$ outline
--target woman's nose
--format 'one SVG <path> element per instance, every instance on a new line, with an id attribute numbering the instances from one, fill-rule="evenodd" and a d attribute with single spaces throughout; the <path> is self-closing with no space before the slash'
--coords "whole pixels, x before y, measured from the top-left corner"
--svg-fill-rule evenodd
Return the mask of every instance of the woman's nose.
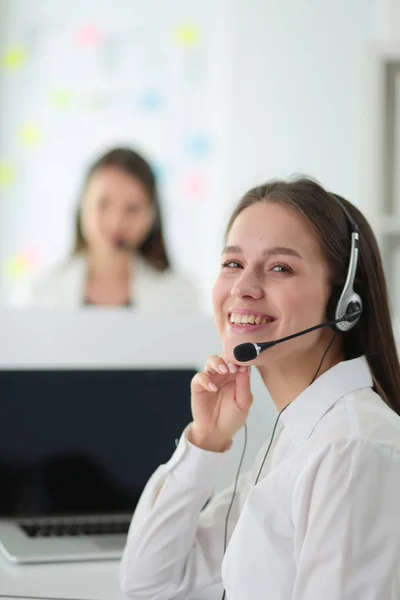
<path id="1" fill-rule="evenodd" d="M 260 299 L 264 295 L 264 291 L 261 283 L 254 274 L 246 273 L 243 271 L 241 276 L 237 279 L 233 286 L 231 290 L 231 295 L 239 298 L 243 298 L 248 297 L 254 299 Z"/>
<path id="2" fill-rule="evenodd" d="M 123 226 L 124 220 L 124 214 L 122 211 L 118 210 L 114 210 L 109 216 L 108 223 L 111 229 L 118 230 Z"/>

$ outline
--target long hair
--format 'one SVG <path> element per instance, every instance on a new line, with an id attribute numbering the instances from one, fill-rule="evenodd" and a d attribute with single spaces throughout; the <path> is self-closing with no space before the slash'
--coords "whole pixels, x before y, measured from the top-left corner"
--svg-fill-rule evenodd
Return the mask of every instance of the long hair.
<path id="1" fill-rule="evenodd" d="M 156 182 L 154 174 L 150 166 L 144 158 L 134 151 L 128 148 L 114 148 L 102 156 L 90 167 L 86 176 L 75 219 L 75 234 L 72 255 L 75 256 L 83 252 L 88 247 L 82 231 L 81 214 L 81 205 L 85 190 L 93 174 L 104 168 L 111 167 L 116 167 L 140 181 L 147 191 L 151 202 L 155 210 L 156 216 L 155 221 L 146 239 L 137 250 L 149 264 L 159 271 L 170 269 L 170 263 L 165 246 L 160 207 Z"/>
<path id="2" fill-rule="evenodd" d="M 345 359 L 351 359 L 365 354 L 371 371 L 375 390 L 381 397 L 400 416 L 400 365 L 391 320 L 386 282 L 380 253 L 374 233 L 363 214 L 352 204 L 341 196 L 336 196 L 345 206 L 358 225 L 360 241 L 358 262 L 354 290 L 361 296 L 363 303 L 363 310 L 360 320 L 350 331 L 343 334 L 342 343 Z M 250 190 L 241 200 L 234 211 L 229 221 L 226 232 L 227 236 L 237 216 L 245 209 L 255 203 L 264 201 L 283 204 L 297 211 L 309 221 L 315 231 L 325 258 L 328 263 L 332 288 L 343 287 L 347 273 L 350 250 L 350 232 L 348 220 L 333 196 L 314 181 L 304 176 L 290 181 L 274 180 Z"/>

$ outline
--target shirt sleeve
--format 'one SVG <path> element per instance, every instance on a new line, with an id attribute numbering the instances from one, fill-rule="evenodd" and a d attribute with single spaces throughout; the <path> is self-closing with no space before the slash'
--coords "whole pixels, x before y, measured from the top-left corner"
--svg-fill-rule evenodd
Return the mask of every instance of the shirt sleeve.
<path id="1" fill-rule="evenodd" d="M 321 598 L 325 600 L 394 600 L 400 598 L 400 456 L 397 450 L 364 439 L 336 440 L 315 456 L 298 477 L 292 499 L 292 514 L 295 532 L 295 556 L 297 571 L 293 600 L 305 600 Z"/>
<path id="2" fill-rule="evenodd" d="M 120 567 L 120 581 L 123 592 L 132 599 L 145 600 L 185 600 L 193 593 L 220 581 L 224 547 L 225 523 L 233 491 L 233 486 L 218 494 L 205 506 L 212 495 L 218 475 L 229 451 L 224 453 L 209 452 L 196 447 L 186 440 L 186 429 L 171 460 L 156 471 L 147 484 L 135 511 L 130 528 Z M 228 523 L 228 541 L 238 519 L 242 498 L 245 493 L 247 477 L 245 473 L 240 479 Z"/>

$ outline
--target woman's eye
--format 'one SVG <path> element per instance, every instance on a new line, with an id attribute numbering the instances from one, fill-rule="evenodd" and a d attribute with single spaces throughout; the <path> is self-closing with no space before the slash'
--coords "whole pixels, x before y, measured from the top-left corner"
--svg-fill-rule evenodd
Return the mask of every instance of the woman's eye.
<path id="1" fill-rule="evenodd" d="M 288 273 L 292 272 L 290 268 L 288 266 L 279 264 L 278 265 L 274 265 L 271 270 L 278 273 Z"/>
<path id="2" fill-rule="evenodd" d="M 139 206 L 135 205 L 131 205 L 126 208 L 126 212 L 129 214 L 134 215 L 138 214 L 141 212 L 141 208 Z"/>
<path id="3" fill-rule="evenodd" d="M 109 207 L 110 203 L 108 199 L 108 198 L 103 197 L 99 199 L 98 204 L 99 208 L 102 209 L 106 209 Z"/>
<path id="4" fill-rule="evenodd" d="M 234 261 L 230 260 L 232 261 L 227 261 L 222 264 L 222 267 L 225 268 L 231 269 L 234 268 L 240 268 L 241 265 L 238 262 Z"/>

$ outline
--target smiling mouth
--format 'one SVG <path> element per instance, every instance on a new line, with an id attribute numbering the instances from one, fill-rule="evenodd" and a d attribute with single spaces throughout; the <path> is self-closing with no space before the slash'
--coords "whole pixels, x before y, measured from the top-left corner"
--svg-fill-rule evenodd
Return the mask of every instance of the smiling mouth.
<path id="1" fill-rule="evenodd" d="M 250 314 L 240 314 L 232 312 L 232 313 L 228 314 L 228 319 L 231 324 L 240 325 L 263 325 L 275 321 L 274 317 L 266 315 L 262 316 L 249 313 Z"/>

